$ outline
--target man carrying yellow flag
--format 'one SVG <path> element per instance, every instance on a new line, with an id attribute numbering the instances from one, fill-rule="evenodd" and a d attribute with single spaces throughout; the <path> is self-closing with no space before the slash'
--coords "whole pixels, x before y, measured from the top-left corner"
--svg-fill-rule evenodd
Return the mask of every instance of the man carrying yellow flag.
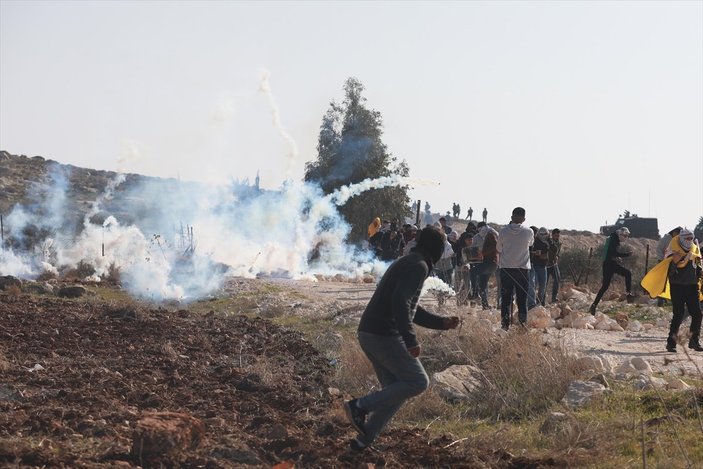
<path id="1" fill-rule="evenodd" d="M 703 351 L 699 341 L 702 317 L 699 298 L 701 271 L 701 252 L 698 244 L 693 242 L 693 234 L 689 229 L 684 229 L 670 241 L 668 251 L 672 254 L 656 267 L 668 263 L 668 280 L 673 312 L 666 348 L 670 352 L 676 352 L 677 338 L 678 331 L 684 316 L 684 306 L 686 306 L 691 316 L 691 324 L 690 328 L 691 336 L 688 343 L 689 348 L 696 351 Z M 647 275 L 641 285 L 647 290 Z M 648 289 L 650 296 L 655 292 Z"/>

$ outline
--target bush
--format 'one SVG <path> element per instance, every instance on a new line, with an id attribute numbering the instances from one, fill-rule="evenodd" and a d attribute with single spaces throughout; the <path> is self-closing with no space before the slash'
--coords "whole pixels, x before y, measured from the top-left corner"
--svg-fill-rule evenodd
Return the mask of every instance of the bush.
<path id="1" fill-rule="evenodd" d="M 476 417 L 497 420 L 513 420 L 533 417 L 547 410 L 555 403 L 562 399 L 570 382 L 579 377 L 580 371 L 575 358 L 569 355 L 560 347 L 547 347 L 542 344 L 540 335 L 528 333 L 510 334 L 499 343 L 491 358 L 480 364 L 483 372 L 480 378 L 480 385 L 471 393 L 468 413 Z"/>

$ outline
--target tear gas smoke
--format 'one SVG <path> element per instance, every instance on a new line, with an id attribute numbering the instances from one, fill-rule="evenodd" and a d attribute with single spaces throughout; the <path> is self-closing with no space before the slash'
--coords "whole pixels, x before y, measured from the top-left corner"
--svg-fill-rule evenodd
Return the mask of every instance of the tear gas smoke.
<path id="1" fill-rule="evenodd" d="M 441 293 L 446 294 L 451 297 L 456 295 L 456 292 L 448 285 L 443 281 L 436 277 L 428 277 L 425 281 L 422 288 L 420 296 L 424 296 L 431 291 L 433 291 Z"/>
<path id="2" fill-rule="evenodd" d="M 79 233 L 74 234 L 76 223 L 67 225 L 61 218 L 67 214 L 57 208 L 56 216 L 43 218 L 38 215 L 49 210 L 45 205 L 16 206 L 8 218 L 11 236 L 17 240 L 26 230 L 27 225 L 44 221 L 42 228 L 46 235 L 31 248 L 5 250 L 0 257 L 0 272 L 24 278 L 34 278 L 44 272 L 64 271 L 85 262 L 96 270 L 90 279 L 96 281 L 108 275 L 112 266 L 119 268 L 122 285 L 133 295 L 154 300 L 171 299 L 196 299 L 218 289 L 227 274 L 251 278 L 261 275 L 314 280 L 316 275 L 358 277 L 366 273 L 381 274 L 388 265 L 375 259 L 369 251 L 344 243 L 351 229 L 337 212 L 337 207 L 365 190 L 412 182 L 412 180 L 395 176 L 363 181 L 325 196 L 317 185 L 287 181 L 279 190 L 271 191 L 240 183 L 223 186 L 210 186 L 149 178 L 126 184 L 124 174 L 118 174 L 91 206 L 82 220 Z M 54 177 L 47 180 L 41 194 L 65 194 L 67 179 Z M 176 227 L 181 223 L 193 227 L 194 239 L 189 239 Z M 47 207 L 66 197 L 44 198 Z"/>

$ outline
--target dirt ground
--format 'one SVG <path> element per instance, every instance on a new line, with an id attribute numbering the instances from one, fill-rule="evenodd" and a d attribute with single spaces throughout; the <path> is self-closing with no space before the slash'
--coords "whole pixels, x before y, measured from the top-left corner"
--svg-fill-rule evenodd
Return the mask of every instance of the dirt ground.
<path id="1" fill-rule="evenodd" d="M 396 467 L 516 468 L 565 466 L 563 460 L 533 460 L 501 452 L 483 453 L 449 436 L 433 438 L 423 429 L 392 429 L 377 441 L 376 449 L 359 455 L 348 452 L 347 445 L 353 434 L 341 411 L 342 398 L 329 391 L 331 365 L 298 333 L 283 329 L 265 319 L 214 311 L 202 316 L 178 307 L 147 309 L 135 303 L 116 304 L 95 298 L 63 299 L 51 296 L 0 292 L 0 467 L 66 467 L 77 468 L 146 467 L 224 468 L 235 467 Z M 334 283 L 337 301 L 348 293 L 360 299 L 370 294 L 367 284 L 358 294 L 348 289 L 361 289 L 358 285 Z M 327 286 L 306 283 L 312 297 Z"/>

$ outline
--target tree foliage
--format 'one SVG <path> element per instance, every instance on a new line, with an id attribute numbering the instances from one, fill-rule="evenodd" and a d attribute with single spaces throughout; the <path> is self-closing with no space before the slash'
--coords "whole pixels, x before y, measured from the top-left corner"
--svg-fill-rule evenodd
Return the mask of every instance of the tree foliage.
<path id="1" fill-rule="evenodd" d="M 322 119 L 318 141 L 318 154 L 317 159 L 306 164 L 304 180 L 318 183 L 326 195 L 342 186 L 360 182 L 368 178 L 372 179 L 394 175 L 408 176 L 409 169 L 405 161 L 399 161 L 388 152 L 386 145 L 382 142 L 382 120 L 380 112 L 366 108 L 366 100 L 362 95 L 364 88 L 360 81 L 354 78 L 348 78 L 345 84 L 345 100 L 340 104 L 331 101 L 330 107 Z M 376 217 L 399 220 L 401 224 L 406 216 L 410 216 L 408 186 L 396 186 L 369 190 L 349 200 L 340 211 L 352 228 L 351 238 L 358 240 L 365 238 L 367 225 Z"/>

